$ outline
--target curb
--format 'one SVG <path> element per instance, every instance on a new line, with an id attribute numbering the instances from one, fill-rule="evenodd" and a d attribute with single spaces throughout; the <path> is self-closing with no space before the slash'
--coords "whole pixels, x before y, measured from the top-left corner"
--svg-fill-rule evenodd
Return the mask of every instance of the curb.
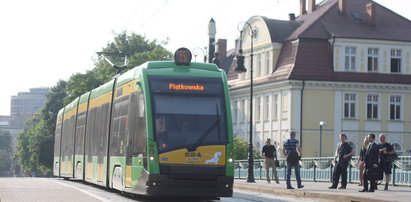
<path id="1" fill-rule="evenodd" d="M 250 190 L 258 192 L 260 192 L 273 195 L 288 196 L 292 195 L 293 196 L 299 198 L 304 198 L 321 199 L 333 201 L 348 201 L 352 202 L 356 201 L 367 202 L 384 202 L 393 201 L 391 200 L 384 200 L 361 197 L 346 195 L 329 194 L 325 193 L 320 193 L 303 191 L 302 189 L 298 190 L 276 189 L 260 186 L 253 186 L 238 184 L 234 184 L 234 188 L 236 188 L 242 190 Z"/>

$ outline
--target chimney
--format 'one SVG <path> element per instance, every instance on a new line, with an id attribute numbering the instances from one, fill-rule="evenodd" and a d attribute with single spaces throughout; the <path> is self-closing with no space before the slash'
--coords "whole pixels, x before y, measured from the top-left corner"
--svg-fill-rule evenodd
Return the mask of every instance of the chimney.
<path id="1" fill-rule="evenodd" d="M 367 3 L 366 7 L 367 19 L 368 23 L 372 26 L 375 26 L 376 24 L 376 7 L 374 3 Z"/>
<path id="2" fill-rule="evenodd" d="M 209 43 L 208 47 L 209 53 L 208 55 L 209 59 L 209 63 L 212 63 L 212 60 L 214 56 L 215 48 L 215 42 L 216 28 L 216 24 L 213 18 L 210 19 L 208 27 L 209 37 Z"/>
<path id="3" fill-rule="evenodd" d="M 306 0 L 300 0 L 300 16 L 304 15 L 305 13 L 306 15 Z"/>
<path id="4" fill-rule="evenodd" d="M 316 7 L 316 1 L 314 0 L 308 0 L 308 14 L 309 14 L 315 11 Z"/>
<path id="5" fill-rule="evenodd" d="M 289 20 L 291 21 L 295 21 L 295 14 L 294 13 L 290 13 L 289 16 Z"/>
<path id="6" fill-rule="evenodd" d="M 340 14 L 346 14 L 346 0 L 339 0 L 338 6 Z"/>
<path id="7" fill-rule="evenodd" d="M 227 40 L 225 39 L 218 39 L 217 45 L 218 43 L 217 50 L 218 54 L 219 52 L 219 56 L 220 60 L 222 60 L 226 58 L 227 56 Z"/>

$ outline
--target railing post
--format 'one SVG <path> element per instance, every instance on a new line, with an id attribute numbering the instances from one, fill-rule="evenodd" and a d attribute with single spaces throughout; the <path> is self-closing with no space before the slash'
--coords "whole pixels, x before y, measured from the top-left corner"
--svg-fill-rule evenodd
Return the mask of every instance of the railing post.
<path id="1" fill-rule="evenodd" d="M 396 172 L 396 166 L 394 162 L 393 166 L 393 170 L 392 179 L 393 186 L 395 186 Z"/>
<path id="2" fill-rule="evenodd" d="M 330 182 L 333 182 L 333 166 L 331 162 L 330 169 Z"/>
<path id="3" fill-rule="evenodd" d="M 351 174 L 352 170 L 352 166 L 350 161 L 349 163 L 349 174 L 348 172 L 349 178 L 349 183 L 352 183 L 351 177 L 352 179 L 352 172 Z"/>
<path id="4" fill-rule="evenodd" d="M 284 178 L 285 182 L 287 178 L 287 172 L 288 166 L 289 165 L 285 164 L 284 169 Z"/>
<path id="5" fill-rule="evenodd" d="M 241 165 L 239 162 L 238 169 L 238 179 L 241 179 Z"/>
<path id="6" fill-rule="evenodd" d="M 260 168 L 260 181 L 262 178 L 262 166 L 263 168 L 262 163 L 261 161 L 259 166 Z"/>
<path id="7" fill-rule="evenodd" d="M 313 176 L 313 181 L 316 182 L 316 165 L 314 162 L 314 167 L 313 171 L 314 169 L 313 173 L 314 171 Z M 314 160 L 313 159 L 313 161 L 314 161 Z"/>

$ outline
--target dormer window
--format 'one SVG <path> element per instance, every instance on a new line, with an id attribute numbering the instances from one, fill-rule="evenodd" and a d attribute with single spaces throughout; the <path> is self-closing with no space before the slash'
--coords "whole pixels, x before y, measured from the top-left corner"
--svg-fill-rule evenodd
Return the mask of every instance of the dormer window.
<path id="1" fill-rule="evenodd" d="M 345 47 L 345 70 L 348 71 L 355 71 L 356 69 L 356 47 Z"/>
<path id="2" fill-rule="evenodd" d="M 400 49 L 391 49 L 391 58 L 390 62 L 391 72 L 394 73 L 400 73 L 401 71 L 401 56 L 402 54 Z"/>

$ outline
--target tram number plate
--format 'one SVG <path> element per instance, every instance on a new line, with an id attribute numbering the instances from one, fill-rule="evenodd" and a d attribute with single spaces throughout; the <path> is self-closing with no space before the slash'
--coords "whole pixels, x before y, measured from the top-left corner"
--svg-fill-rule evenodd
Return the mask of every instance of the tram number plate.
<path id="1" fill-rule="evenodd" d="M 187 157 L 201 157 L 201 153 L 190 152 L 186 152 L 185 155 Z"/>

